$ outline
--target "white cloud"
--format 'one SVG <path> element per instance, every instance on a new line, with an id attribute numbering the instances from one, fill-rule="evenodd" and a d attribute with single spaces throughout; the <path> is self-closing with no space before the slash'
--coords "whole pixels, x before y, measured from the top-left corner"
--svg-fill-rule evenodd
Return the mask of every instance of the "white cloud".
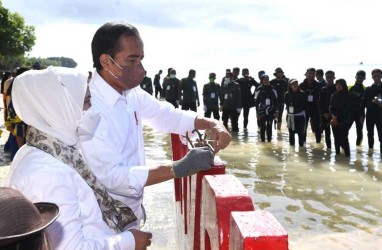
<path id="1" fill-rule="evenodd" d="M 81 68 L 87 69 L 92 67 L 90 43 L 95 30 L 106 21 L 123 20 L 130 22 L 140 30 L 145 44 L 145 57 L 144 64 L 150 76 L 158 70 L 173 67 L 178 68 L 178 76 L 185 77 L 190 68 L 197 69 L 197 80 L 204 81 L 210 71 L 216 72 L 218 79 L 223 76 L 225 69 L 235 67 L 248 67 L 254 76 L 259 69 L 265 69 L 270 75 L 276 67 L 282 67 L 288 76 L 302 78 L 306 67 L 317 67 L 336 70 L 337 65 L 353 65 L 344 77 L 353 79 L 353 72 L 358 66 L 358 62 L 381 65 L 379 52 L 382 39 L 379 24 L 381 2 L 376 0 L 357 1 L 353 0 L 322 1 L 234 0 L 161 1 L 147 0 L 136 2 L 129 1 L 57 0 L 52 5 L 40 0 L 29 1 L 15 0 L 3 0 L 3 6 L 24 16 L 27 24 L 36 26 L 37 42 L 30 55 L 43 57 L 52 56 L 64 56 L 74 58 Z"/>

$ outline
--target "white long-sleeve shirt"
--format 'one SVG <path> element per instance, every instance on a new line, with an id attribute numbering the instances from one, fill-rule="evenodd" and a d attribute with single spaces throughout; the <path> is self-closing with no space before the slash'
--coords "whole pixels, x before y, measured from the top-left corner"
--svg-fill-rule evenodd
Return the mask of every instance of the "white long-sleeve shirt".
<path id="1" fill-rule="evenodd" d="M 92 108 L 101 113 L 101 121 L 92 139 L 81 143 L 81 148 L 89 166 L 97 177 L 105 186 L 109 191 L 113 197 L 118 199 L 130 207 L 134 212 L 138 219 L 137 223 L 133 223 L 128 228 L 139 228 L 139 222 L 143 216 L 143 212 L 141 206 L 143 198 L 143 190 L 147 181 L 149 168 L 145 166 L 143 123 L 159 131 L 184 135 L 186 131 L 190 131 L 194 129 L 194 124 L 197 113 L 190 111 L 183 111 L 175 108 L 169 103 L 159 101 L 150 95 L 139 87 L 126 91 L 121 95 L 107 83 L 103 79 L 96 71 L 94 77 L 90 84 Z"/>
<path id="2" fill-rule="evenodd" d="M 125 232 L 117 234 L 110 230 L 106 223 L 103 221 L 101 212 L 93 192 L 89 186 L 75 170 L 52 156 L 34 147 L 24 145 L 17 153 L 15 158 L 11 166 L 10 171 L 4 181 L 3 185 L 14 188 L 22 192 L 26 198 L 33 202 L 51 202 L 57 204 L 60 210 L 60 214 L 56 221 L 46 229 L 49 235 L 53 249 L 87 250 L 130 249 L 135 249 L 135 243 L 134 236 L 129 232 Z"/>

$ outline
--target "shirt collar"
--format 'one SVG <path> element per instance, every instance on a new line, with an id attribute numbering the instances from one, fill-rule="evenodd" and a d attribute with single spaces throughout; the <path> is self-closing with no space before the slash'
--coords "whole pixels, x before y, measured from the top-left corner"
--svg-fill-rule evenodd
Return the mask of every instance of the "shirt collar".
<path id="1" fill-rule="evenodd" d="M 104 98 L 104 100 L 110 107 L 114 107 L 114 106 L 121 97 L 122 97 L 124 100 L 125 96 L 119 93 L 112 87 L 99 75 L 97 71 L 96 71 L 94 75 L 94 77 L 91 84 L 95 85 L 94 86 L 100 93 Z"/>

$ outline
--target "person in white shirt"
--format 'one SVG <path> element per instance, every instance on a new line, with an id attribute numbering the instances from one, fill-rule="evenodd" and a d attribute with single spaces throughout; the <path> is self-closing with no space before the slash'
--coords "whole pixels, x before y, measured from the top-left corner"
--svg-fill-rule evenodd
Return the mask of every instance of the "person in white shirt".
<path id="1" fill-rule="evenodd" d="M 13 91 L 13 98 L 15 110 L 25 123 L 29 125 L 26 138 L 27 144 L 20 148 L 13 161 L 9 172 L 2 185 L 14 188 L 22 192 L 27 199 L 33 202 L 49 202 L 57 204 L 60 208 L 60 217 L 46 229 L 53 249 L 68 249 L 72 250 L 93 249 L 145 249 L 150 243 L 151 233 L 142 232 L 134 229 L 117 234 L 109 227 L 113 220 L 113 216 L 119 216 L 119 203 L 108 196 L 105 188 L 88 168 L 79 150 L 78 141 L 91 138 L 99 121 L 99 114 L 90 109 L 90 93 L 87 87 L 87 76 L 72 69 L 56 67 L 50 67 L 44 70 L 31 70 L 17 77 L 14 82 Z"/>
<path id="2" fill-rule="evenodd" d="M 231 136 L 219 121 L 199 116 L 194 112 L 176 109 L 169 103 L 159 101 L 138 87 L 144 76 L 145 69 L 142 64 L 144 53 L 143 43 L 137 29 L 129 24 L 121 23 L 106 23 L 97 30 L 92 41 L 92 49 L 93 61 L 96 72 L 90 86 L 93 107 L 101 114 L 101 121 L 92 139 L 81 143 L 81 147 L 89 166 L 113 197 L 121 201 L 132 209 L 138 219 L 126 228 L 139 228 L 141 219 L 145 216 L 142 206 L 144 187 L 165 181 L 180 176 L 173 172 L 172 166 L 146 166 L 144 150 L 143 123 L 159 131 L 183 135 L 195 129 L 208 130 L 216 153 L 230 144 Z"/>

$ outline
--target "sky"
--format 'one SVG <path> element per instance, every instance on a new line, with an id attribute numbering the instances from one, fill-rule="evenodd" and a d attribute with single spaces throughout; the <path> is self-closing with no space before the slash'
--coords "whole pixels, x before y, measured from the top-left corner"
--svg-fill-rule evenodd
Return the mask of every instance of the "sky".
<path id="1" fill-rule="evenodd" d="M 380 24 L 382 16 L 382 0 L 323 0 L 319 1 L 277 0 L 196 0 L 188 1 L 144 0 L 134 1 L 112 0 L 2 0 L 3 6 L 13 12 L 17 12 L 24 17 L 26 25 L 36 26 L 36 43 L 29 55 L 35 57 L 46 57 L 61 56 L 73 58 L 78 64 L 78 68 L 85 71 L 93 70 L 90 44 L 95 31 L 104 23 L 112 21 L 122 21 L 132 24 L 139 30 L 144 43 L 145 57 L 143 64 L 152 79 L 161 68 L 165 73 L 170 66 L 176 69 L 178 78 L 187 77 L 189 69 L 195 69 L 197 82 L 208 82 L 208 72 L 215 72 L 218 80 L 224 76 L 225 69 L 234 67 L 249 68 L 250 73 L 256 78 L 258 70 L 264 70 L 272 77 L 275 68 L 282 67 L 287 77 L 303 80 L 306 69 L 311 67 L 334 70 L 337 78 L 353 79 L 357 69 L 365 69 L 368 75 L 371 69 L 382 67 L 381 57 L 382 31 Z"/>

